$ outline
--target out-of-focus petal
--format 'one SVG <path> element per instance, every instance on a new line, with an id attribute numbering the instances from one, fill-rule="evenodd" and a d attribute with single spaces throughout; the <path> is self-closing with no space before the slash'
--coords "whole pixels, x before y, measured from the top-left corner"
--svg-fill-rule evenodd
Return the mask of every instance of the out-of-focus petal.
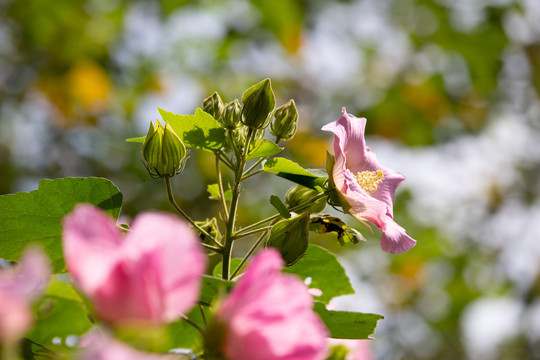
<path id="1" fill-rule="evenodd" d="M 266 249 L 258 254 L 250 265 L 246 268 L 246 272 L 230 295 L 223 303 L 218 312 L 217 318 L 226 324 L 224 352 L 229 360 L 283 360 L 287 359 L 308 360 L 324 359 L 326 352 L 325 340 L 329 333 L 312 309 L 313 301 L 306 285 L 294 276 L 281 273 L 282 261 L 278 252 L 273 249 Z"/>
<path id="2" fill-rule="evenodd" d="M 22 337 L 30 328 L 32 326 L 33 320 L 29 305 L 20 299 L 2 290 L 0 290 L 0 346 L 4 343 L 10 343 L 15 341 Z"/>
<path id="3" fill-rule="evenodd" d="M 33 319 L 30 307 L 32 302 L 42 293 L 46 286 L 51 272 L 49 263 L 47 258 L 41 249 L 32 247 L 25 250 L 19 263 L 14 267 L 0 271 L 0 343 L 15 341 L 24 335 L 32 325 Z"/>
<path id="4" fill-rule="evenodd" d="M 134 222 L 131 231 L 126 240 L 126 245 L 131 251 L 135 248 L 148 256 L 146 267 L 155 268 L 156 278 L 162 292 L 167 295 L 162 298 L 164 317 L 168 322 L 177 319 L 179 315 L 189 310 L 198 299 L 200 290 L 201 277 L 206 268 L 207 258 L 199 242 L 197 235 L 183 222 L 172 216 L 159 213 L 148 213 L 140 215 Z M 147 241 L 155 237 L 160 237 L 160 242 Z"/>
<path id="5" fill-rule="evenodd" d="M 120 235 L 112 219 L 96 208 L 86 205 L 82 205 L 66 218 L 63 237 L 66 262 L 68 269 L 73 275 L 76 283 L 92 302 L 99 317 L 112 324 L 129 323 L 160 323 L 173 321 L 189 310 L 198 299 L 202 275 L 206 267 L 206 255 L 196 236 L 187 224 L 173 216 L 159 213 L 151 213 L 141 214 L 134 222 L 130 232 L 125 236 Z M 96 223 L 96 228 L 91 230 L 84 220 Z"/>
<path id="6" fill-rule="evenodd" d="M 97 208 L 89 204 L 81 204 L 76 206 L 73 212 L 64 219 L 63 230 L 63 247 L 65 263 L 81 290 L 91 296 L 107 279 L 112 269 L 116 264 L 119 250 L 122 244 L 122 239 L 111 217 Z"/>

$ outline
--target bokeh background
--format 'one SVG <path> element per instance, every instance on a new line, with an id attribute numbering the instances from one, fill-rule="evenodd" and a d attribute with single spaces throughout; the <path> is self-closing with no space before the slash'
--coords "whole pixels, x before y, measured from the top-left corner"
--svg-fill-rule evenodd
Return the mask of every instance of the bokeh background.
<path id="1" fill-rule="evenodd" d="M 368 142 L 383 164 L 406 174 L 407 180 L 396 195 L 395 219 L 419 242 L 409 253 L 392 257 L 379 249 L 380 232 L 365 233 L 368 243 L 341 248 L 330 235 L 314 239 L 340 254 L 358 294 L 336 300 L 336 308 L 384 314 L 371 345 L 378 359 L 540 359 L 540 2 L 536 0 L 212 0 L 195 1 L 55 0 L 0 0 L 0 194 L 34 190 L 40 179 L 70 176 L 100 176 L 110 178 L 125 195 L 124 216 L 128 218 L 145 209 L 170 210 L 162 182 L 150 179 L 141 161 L 140 144 L 125 143 L 126 138 L 145 134 L 159 107 L 181 114 L 191 114 L 205 96 L 216 90 L 228 101 L 241 96 L 244 88 L 270 76 L 279 104 L 295 98 L 300 114 L 299 134 L 288 144 L 287 155 L 305 167 L 324 167 L 325 151 L 331 148 L 331 136 L 319 130 L 323 124 L 339 119 L 342 105 L 355 115 L 368 117 Z M 212 157 L 193 150 L 185 172 L 173 181 L 181 205 L 197 219 L 212 215 L 216 205 L 208 197 L 205 184 L 216 181 Z M 251 181 L 242 199 L 241 224 L 272 214 L 268 199 L 272 192 L 282 196 L 291 184 L 267 174 Z"/>

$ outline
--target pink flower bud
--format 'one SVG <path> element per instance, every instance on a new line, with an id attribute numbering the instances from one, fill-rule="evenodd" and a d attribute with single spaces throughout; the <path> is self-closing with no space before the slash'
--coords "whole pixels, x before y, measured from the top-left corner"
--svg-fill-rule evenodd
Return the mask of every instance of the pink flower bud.
<path id="1" fill-rule="evenodd" d="M 41 250 L 35 248 L 26 250 L 22 257 L 20 262 L 16 267 L 7 269 L 0 271 L 0 344 L 12 342 L 23 336 L 28 331 L 32 324 L 33 320 L 30 308 L 31 302 L 37 298 L 42 292 L 47 284 L 50 273 L 50 267 L 47 259 Z"/>
<path id="2" fill-rule="evenodd" d="M 299 279 L 294 276 L 281 273 L 283 262 L 279 253 L 274 249 L 266 249 L 257 255 L 229 296 L 223 303 L 217 314 L 218 320 L 225 324 L 224 355 L 230 360 L 275 360 L 284 359 L 307 360 L 324 359 L 326 354 L 326 339 L 328 333 L 322 322 L 313 311 L 313 300 L 306 285 Z"/>
<path id="3" fill-rule="evenodd" d="M 137 217 L 127 235 L 122 237 L 119 229 L 108 215 L 91 205 L 78 205 L 73 212 L 64 221 L 63 241 L 65 261 L 68 269 L 72 274 L 76 284 L 90 299 L 98 316 L 113 324 L 136 322 L 160 324 L 173 321 L 192 307 L 198 299 L 202 275 L 206 267 L 206 256 L 194 232 L 183 222 L 170 215 L 155 213 L 147 213 Z"/>

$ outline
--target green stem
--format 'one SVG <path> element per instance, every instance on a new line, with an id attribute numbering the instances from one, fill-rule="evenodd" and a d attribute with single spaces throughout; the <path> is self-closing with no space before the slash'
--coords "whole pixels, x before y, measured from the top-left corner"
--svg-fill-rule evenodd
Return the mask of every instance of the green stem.
<path id="1" fill-rule="evenodd" d="M 222 264 L 222 276 L 224 280 L 229 280 L 230 265 L 232 248 L 234 237 L 236 216 L 238 204 L 241 188 L 242 176 L 246 162 L 246 155 L 249 151 L 249 147 L 254 133 L 253 129 L 249 128 L 245 146 L 242 151 L 237 151 L 237 168 L 235 172 L 234 182 L 232 190 L 232 196 L 228 220 L 226 225 L 225 243 L 223 247 Z"/>
<path id="2" fill-rule="evenodd" d="M 260 228 L 245 232 L 240 232 L 240 231 L 236 233 L 233 239 L 235 240 L 252 235 L 258 233 L 262 231 L 269 230 L 273 227 L 272 226 L 268 226 L 266 227 Z"/>
<path id="3" fill-rule="evenodd" d="M 234 170 L 234 166 L 232 164 L 229 158 L 220 150 L 219 152 L 215 153 L 216 157 L 226 165 L 232 170 Z"/>
<path id="4" fill-rule="evenodd" d="M 251 231 L 259 226 L 271 221 L 279 219 L 281 216 L 280 214 L 276 214 L 269 217 L 258 222 L 245 227 L 238 231 L 237 235 L 244 234 L 246 232 Z M 287 210 L 291 212 L 297 212 L 304 209 L 309 208 L 312 204 L 318 200 L 328 195 L 324 192 L 317 195 L 308 201 L 298 205 Z"/>
<path id="5" fill-rule="evenodd" d="M 243 180 L 249 179 L 248 178 L 263 172 L 265 171 L 262 169 L 260 169 L 256 171 L 248 174 L 243 176 L 242 179 Z"/>
<path id="6" fill-rule="evenodd" d="M 262 234 L 252 246 L 246 254 L 239 265 L 238 265 L 234 271 L 231 276 L 232 280 L 238 273 L 247 260 L 252 254 L 255 250 L 260 244 L 267 236 L 269 232 L 269 230 L 266 231 L 266 232 Z"/>
<path id="7" fill-rule="evenodd" d="M 199 304 L 199 306 L 198 304 L 200 310 L 202 319 L 205 325 L 207 324 L 206 316 L 204 312 L 203 306 Z"/>
<path id="8" fill-rule="evenodd" d="M 228 214 L 227 206 L 226 202 L 224 189 L 223 187 L 222 176 L 220 168 L 220 162 L 218 157 L 216 155 L 215 161 L 217 177 L 218 177 L 219 197 L 223 218 L 226 222 L 227 220 L 229 215 Z"/>
<path id="9" fill-rule="evenodd" d="M 243 179 L 244 179 L 248 177 L 253 176 L 249 173 L 252 171 L 260 164 L 269 157 L 262 157 L 264 158 L 260 158 L 243 173 Z"/>
<path id="10" fill-rule="evenodd" d="M 181 316 L 183 320 L 190 324 L 191 325 L 196 329 L 204 336 L 204 330 L 197 324 L 188 317 L 187 316 L 182 314 Z"/>
<path id="11" fill-rule="evenodd" d="M 221 252 L 221 244 L 212 236 L 206 231 L 193 221 L 181 208 L 177 203 L 174 197 L 174 195 L 171 182 L 170 177 L 165 177 L 166 189 L 167 189 L 168 199 L 171 204 L 176 210 L 179 214 L 183 216 L 186 220 L 200 232 L 218 246 L 218 248 L 216 248 L 207 244 L 201 243 L 206 247 L 215 251 L 220 250 L 216 252 Z"/>

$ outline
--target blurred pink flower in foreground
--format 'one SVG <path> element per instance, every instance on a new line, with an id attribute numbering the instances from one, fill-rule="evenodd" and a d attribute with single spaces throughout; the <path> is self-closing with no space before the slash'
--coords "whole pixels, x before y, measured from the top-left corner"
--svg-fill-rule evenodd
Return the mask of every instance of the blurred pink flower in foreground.
<path id="1" fill-rule="evenodd" d="M 326 354 L 326 339 L 328 333 L 322 322 L 313 311 L 313 300 L 306 285 L 299 278 L 279 272 L 284 264 L 279 253 L 273 249 L 267 249 L 260 252 L 248 267 L 245 273 L 218 311 L 217 318 L 226 325 L 224 352 L 228 360 L 273 360 L 284 359 L 307 360 L 324 359 Z"/>
<path id="2" fill-rule="evenodd" d="M 95 328 L 81 338 L 79 345 L 80 349 L 79 356 L 77 356 L 77 360 L 160 360 L 171 359 L 171 356 L 149 353 L 140 351 L 133 348 L 128 345 L 117 340 Z"/>
<path id="3" fill-rule="evenodd" d="M 382 230 L 381 246 L 384 251 L 395 254 L 403 253 L 411 249 L 417 242 L 407 235 L 404 229 L 393 220 L 393 198 L 395 190 L 405 179 L 404 175 L 393 170 L 382 166 L 378 161 L 375 154 L 365 144 L 364 134 L 366 122 L 366 118 L 358 118 L 347 113 L 343 107 L 343 116 L 337 121 L 326 125 L 321 129 L 335 134 L 334 149 L 336 159 L 331 176 L 337 188 L 343 197 L 342 206 L 344 211 L 350 214 L 362 223 L 366 220 L 374 224 Z"/>
<path id="4" fill-rule="evenodd" d="M 111 218 L 96 207 L 87 204 L 77 206 L 73 212 L 65 218 L 63 236 L 64 255 L 67 267 L 72 274 L 77 285 L 91 300 L 99 317 L 113 324 L 141 322 L 156 324 L 173 321 L 192 307 L 198 299 L 202 275 L 206 267 L 206 255 L 199 243 L 197 237 L 187 224 L 170 215 L 155 213 L 147 213 L 137 217 L 127 235 L 123 237 Z"/>
<path id="5" fill-rule="evenodd" d="M 32 325 L 33 321 L 30 305 L 42 292 L 46 286 L 50 273 L 50 267 L 47 258 L 42 251 L 37 248 L 30 248 L 24 252 L 18 265 L 14 267 L 0 271 L 0 344 L 12 342 L 23 336 L 29 329 Z"/>

